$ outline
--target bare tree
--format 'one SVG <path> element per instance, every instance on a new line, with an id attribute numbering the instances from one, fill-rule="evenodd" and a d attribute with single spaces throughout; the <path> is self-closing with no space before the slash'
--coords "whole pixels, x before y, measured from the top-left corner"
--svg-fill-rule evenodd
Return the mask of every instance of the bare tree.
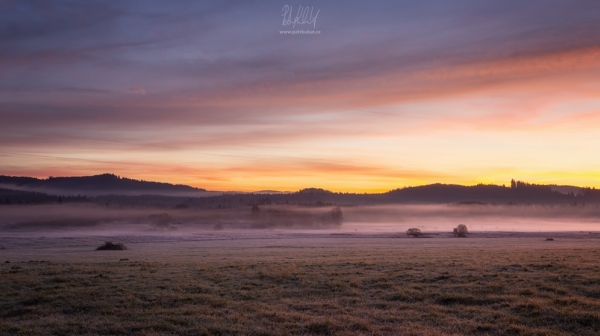
<path id="1" fill-rule="evenodd" d="M 326 224 L 342 225 L 343 221 L 343 214 L 341 209 L 338 205 L 331 210 L 321 217 L 325 225 Z"/>

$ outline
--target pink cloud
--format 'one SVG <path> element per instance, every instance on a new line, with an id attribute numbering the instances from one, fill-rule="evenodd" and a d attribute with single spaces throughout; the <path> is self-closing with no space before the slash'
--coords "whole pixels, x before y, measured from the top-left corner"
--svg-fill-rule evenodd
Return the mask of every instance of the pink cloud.
<path id="1" fill-rule="evenodd" d="M 136 85 L 131 85 L 127 91 L 129 93 L 130 93 L 138 95 L 146 95 L 146 91 L 142 88 Z"/>

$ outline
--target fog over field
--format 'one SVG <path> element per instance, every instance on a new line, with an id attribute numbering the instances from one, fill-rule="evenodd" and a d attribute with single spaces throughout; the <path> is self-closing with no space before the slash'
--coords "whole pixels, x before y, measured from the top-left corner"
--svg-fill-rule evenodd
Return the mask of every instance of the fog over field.
<path id="1" fill-rule="evenodd" d="M 76 232 L 83 234 L 140 234 L 167 233 L 171 235 L 211 231 L 230 231 L 251 230 L 257 232 L 268 230 L 311 232 L 401 233 L 414 226 L 426 233 L 450 232 L 459 224 L 465 224 L 471 232 L 487 232 L 491 231 L 520 232 L 597 231 L 600 220 L 600 206 L 528 206 L 456 205 L 402 205 L 356 206 L 340 207 L 341 217 L 340 222 L 333 222 L 328 218 L 335 207 L 308 207 L 288 205 L 266 205 L 253 212 L 250 206 L 227 209 L 193 209 L 147 208 L 131 209 L 111 208 L 95 204 L 77 204 L 7 205 L 0 207 L 0 229 L 3 234 L 18 232 L 66 234 L 72 235 Z M 157 224 L 157 215 L 166 215 L 166 221 Z"/>
<path id="2" fill-rule="evenodd" d="M 350 208 L 345 212 L 349 228 L 366 231 L 384 231 L 405 230 L 411 227 L 416 227 L 426 231 L 450 231 L 459 224 L 466 224 L 471 231 L 504 231 L 527 232 L 586 231 L 598 230 L 600 222 L 600 208 L 596 206 L 539 206 L 535 205 L 523 206 L 461 205 L 396 205 L 392 206 L 373 206 Z"/>

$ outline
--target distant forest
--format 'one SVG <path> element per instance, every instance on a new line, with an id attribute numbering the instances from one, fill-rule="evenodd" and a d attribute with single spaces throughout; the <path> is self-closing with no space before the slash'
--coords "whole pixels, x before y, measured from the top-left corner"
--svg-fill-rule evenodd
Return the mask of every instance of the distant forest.
<path id="1" fill-rule="evenodd" d="M 77 177 L 50 177 L 47 179 L 40 179 L 29 177 L 17 177 L 0 175 L 0 188 L 17 190 L 34 191 L 53 194 L 84 195 L 101 195 L 110 194 L 133 195 L 148 194 L 173 195 L 199 196 L 204 194 L 207 190 L 184 185 L 178 185 L 166 183 L 131 179 L 111 174 L 101 174 L 101 175 Z"/>
<path id="2" fill-rule="evenodd" d="M 111 195 L 89 196 L 74 194 L 53 194 L 5 189 L 0 189 L 0 205 L 14 204 L 75 203 L 96 203 L 111 208 L 117 207 L 138 208 L 175 208 L 184 209 L 189 208 L 208 209 L 235 208 L 256 205 L 290 204 L 310 207 L 401 204 L 437 204 L 452 203 L 468 205 L 525 205 L 529 204 L 596 205 L 600 204 L 600 190 L 593 188 L 583 188 L 577 193 L 572 192 L 564 193 L 552 190 L 552 186 L 531 184 L 512 180 L 510 187 L 483 184 L 471 186 L 436 184 L 398 189 L 379 194 L 338 193 L 316 188 L 305 189 L 292 193 L 225 193 L 218 195 L 198 197 L 160 195 L 156 194 L 138 195 L 120 195 L 116 193 Z"/>

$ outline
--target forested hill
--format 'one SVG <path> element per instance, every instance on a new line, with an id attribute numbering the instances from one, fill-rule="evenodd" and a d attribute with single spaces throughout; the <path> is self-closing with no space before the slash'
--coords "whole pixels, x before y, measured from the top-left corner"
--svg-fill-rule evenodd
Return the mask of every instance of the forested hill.
<path id="1" fill-rule="evenodd" d="M 509 187 L 494 185 L 486 185 L 466 186 L 446 184 L 434 184 L 423 186 L 398 189 L 387 193 L 382 197 L 391 203 L 445 203 L 460 202 L 514 204 L 530 203 L 535 204 L 544 204 L 565 203 L 578 202 L 576 200 L 591 199 L 598 195 L 595 189 L 586 189 L 582 188 L 577 194 L 573 193 L 562 193 L 557 191 L 553 191 L 552 186 L 531 184 L 516 181 Z"/>
<path id="2" fill-rule="evenodd" d="M 398 189 L 383 193 L 370 194 L 362 193 L 337 193 L 322 189 L 310 188 L 291 193 L 274 192 L 270 193 L 232 193 L 202 192 L 205 190 L 185 186 L 125 179 L 112 175 L 100 175 L 86 178 L 51 178 L 47 180 L 20 178 L 0 177 L 4 190 L 0 189 L 0 204 L 22 204 L 64 202 L 95 202 L 105 204 L 129 206 L 148 206 L 194 208 L 232 208 L 251 205 L 263 205 L 286 204 L 310 206 L 412 204 L 470 204 L 525 205 L 529 204 L 600 205 L 600 190 L 565 186 L 561 188 L 578 192 L 560 192 L 553 190 L 555 186 L 529 184 L 514 180 L 510 187 L 491 185 L 461 186 L 461 185 L 436 184 Z M 44 193 L 9 190 L 6 181 L 21 188 L 35 186 L 35 191 L 61 187 L 63 192 L 49 192 Z"/>
<path id="3" fill-rule="evenodd" d="M 102 174 L 102 175 L 75 177 L 51 177 L 47 179 L 40 179 L 29 177 L 0 176 L 0 188 L 28 191 L 42 192 L 50 194 L 73 195 L 86 195 L 90 196 L 115 194 L 122 195 L 132 195 L 153 194 L 177 196 L 202 196 L 207 191 L 204 189 L 191 187 L 186 185 L 177 185 L 166 183 L 145 181 L 119 177 L 113 174 Z"/>

